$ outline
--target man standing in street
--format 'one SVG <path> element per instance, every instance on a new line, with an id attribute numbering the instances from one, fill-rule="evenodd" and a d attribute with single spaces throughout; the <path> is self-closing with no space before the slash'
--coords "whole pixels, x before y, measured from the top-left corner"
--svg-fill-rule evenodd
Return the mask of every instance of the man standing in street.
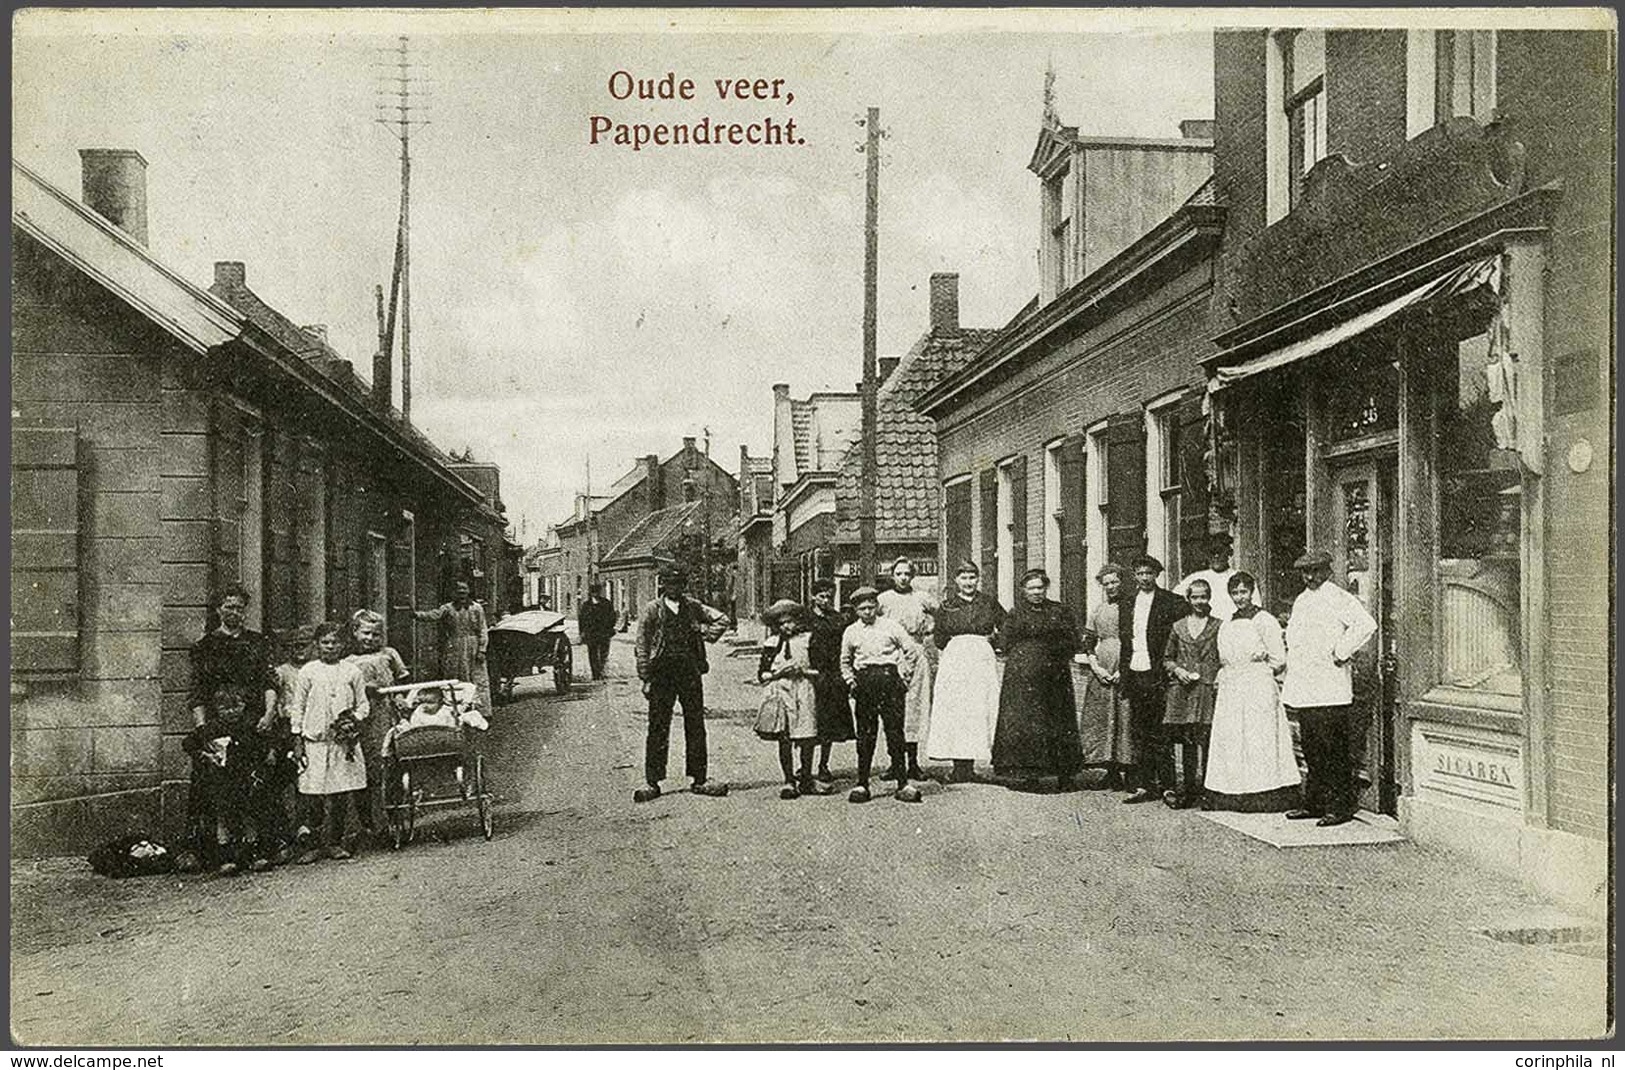
<path id="1" fill-rule="evenodd" d="M 606 662 L 612 637 L 618 625 L 618 616 L 614 608 L 603 595 L 602 583 L 594 582 L 589 587 L 589 595 L 578 611 L 578 622 L 580 637 L 587 650 L 592 680 L 604 680 Z"/>
<path id="2" fill-rule="evenodd" d="M 1131 561 L 1136 590 L 1119 611 L 1119 632 L 1121 647 L 1121 690 L 1130 707 L 1130 726 L 1137 758 L 1133 780 L 1135 791 L 1122 802 L 1132 804 L 1161 800 L 1163 789 L 1173 787 L 1172 754 L 1164 743 L 1161 725 L 1165 706 L 1164 672 L 1161 660 L 1173 625 L 1190 611 L 1184 599 L 1157 585 L 1164 566 L 1153 556 L 1142 554 Z"/>
<path id="3" fill-rule="evenodd" d="M 1286 631 L 1287 659 L 1281 699 L 1289 714 L 1299 721 L 1307 774 L 1305 780 L 1305 808 L 1286 813 L 1293 820 L 1318 818 L 1318 826 L 1337 826 L 1353 819 L 1357 802 L 1351 746 L 1355 738 L 1351 659 L 1377 633 L 1377 623 L 1358 598 L 1330 581 L 1332 559 L 1323 551 L 1308 551 L 1295 562 L 1305 587 L 1294 601 Z"/>
<path id="4" fill-rule="evenodd" d="M 694 795 L 726 796 L 728 786 L 708 781 L 706 731 L 704 721 L 703 674 L 708 670 L 705 643 L 718 641 L 727 626 L 726 616 L 686 594 L 687 576 L 682 570 L 669 566 L 659 574 L 660 595 L 641 612 L 635 646 L 637 672 L 649 704 L 645 765 L 645 785 L 634 792 L 634 802 L 647 802 L 659 797 L 667 765 L 670 725 L 675 703 L 681 703 L 684 726 L 686 773 L 692 778 Z"/>

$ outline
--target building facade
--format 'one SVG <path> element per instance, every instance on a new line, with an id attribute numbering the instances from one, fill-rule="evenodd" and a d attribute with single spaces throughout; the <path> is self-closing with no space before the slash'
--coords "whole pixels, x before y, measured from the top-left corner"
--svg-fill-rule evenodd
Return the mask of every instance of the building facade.
<path id="1" fill-rule="evenodd" d="M 1210 523 L 1204 460 L 1202 357 L 1212 350 L 1210 311 L 1215 259 L 1225 213 L 1214 197 L 1210 123 L 1185 123 L 1187 137 L 1163 139 L 1082 138 L 1050 116 L 1040 129 L 1030 167 L 1039 180 L 1040 294 L 972 361 L 925 393 L 915 405 L 936 421 L 942 559 L 978 562 L 984 590 L 1013 606 L 1018 578 L 1029 567 L 1045 567 L 1052 579 L 1051 594 L 1082 615 L 1102 596 L 1092 578 L 1104 564 L 1150 550 L 1177 576 L 1187 561 L 1199 561 Z"/>
<path id="2" fill-rule="evenodd" d="M 1606 32 L 1276 29 L 1218 33 L 1216 182 L 1230 213 L 1215 293 L 1218 351 L 1208 356 L 1219 495 L 1233 507 L 1239 561 L 1259 571 L 1272 606 L 1287 606 L 1297 586 L 1290 565 L 1306 544 L 1332 554 L 1335 580 L 1361 597 L 1381 625 L 1365 664 L 1357 666 L 1357 696 L 1368 712 L 1366 807 L 1397 813 L 1413 838 L 1467 851 L 1555 896 L 1595 907 L 1605 893 L 1611 793 L 1610 604 L 1612 560 L 1607 533 L 1613 466 L 1609 413 L 1611 352 L 1612 40 Z"/>
<path id="3" fill-rule="evenodd" d="M 223 297 L 185 281 L 146 252 L 146 161 L 129 150 L 86 150 L 83 204 L 14 161 L 12 674 L 13 850 L 19 853 L 74 851 L 129 830 L 176 833 L 183 818 L 189 769 L 180 741 L 191 728 L 189 647 L 211 626 L 211 603 L 224 585 L 238 582 L 249 592 L 248 626 L 282 633 L 367 607 L 386 615 L 390 640 L 418 673 L 438 673 L 436 635 L 412 623 L 411 610 L 449 597 L 451 584 L 477 570 L 501 586 L 505 527 L 494 485 L 483 491 L 455 472 L 448 458 L 364 387 L 320 339 L 246 297 L 246 271 L 235 261 L 220 268 L 234 292 Z"/>

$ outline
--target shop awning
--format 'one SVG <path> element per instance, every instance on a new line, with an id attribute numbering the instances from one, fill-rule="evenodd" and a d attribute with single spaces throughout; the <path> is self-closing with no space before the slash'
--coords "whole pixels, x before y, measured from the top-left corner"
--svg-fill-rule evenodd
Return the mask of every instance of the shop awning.
<path id="1" fill-rule="evenodd" d="M 1381 324 L 1407 309 L 1437 297 L 1462 294 L 1483 286 L 1495 289 L 1499 284 L 1499 255 L 1492 255 L 1468 262 L 1382 304 L 1318 332 L 1229 367 L 1219 366 L 1208 384 L 1209 393 L 1215 393 L 1244 379 L 1276 369 L 1328 350 Z M 1222 365 L 1227 354 L 1221 353 L 1210 359 L 1213 363 Z"/>

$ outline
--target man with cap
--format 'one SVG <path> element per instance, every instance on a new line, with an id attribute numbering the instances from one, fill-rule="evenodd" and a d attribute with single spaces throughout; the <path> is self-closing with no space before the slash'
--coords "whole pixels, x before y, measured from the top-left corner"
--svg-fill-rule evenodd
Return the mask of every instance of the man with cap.
<path id="1" fill-rule="evenodd" d="M 1136 589 L 1123 599 L 1119 615 L 1119 635 L 1121 647 L 1121 691 L 1129 706 L 1131 734 L 1138 761 L 1129 774 L 1135 791 L 1122 801 L 1131 804 L 1160 800 L 1164 789 L 1173 786 L 1172 754 L 1163 741 L 1161 725 L 1165 706 L 1165 680 L 1162 658 L 1173 625 L 1188 614 L 1190 608 L 1183 598 L 1157 585 L 1164 566 L 1152 555 L 1142 554 L 1130 561 Z"/>
<path id="2" fill-rule="evenodd" d="M 1294 601 L 1286 631 L 1287 659 L 1281 699 L 1289 714 L 1299 721 L 1307 774 L 1305 780 L 1305 808 L 1287 812 L 1289 819 L 1317 819 L 1320 826 L 1336 826 L 1353 819 L 1357 803 L 1352 746 L 1355 741 L 1351 660 L 1375 635 L 1378 625 L 1359 598 L 1331 582 L 1331 558 L 1326 552 L 1311 549 L 1294 562 L 1305 587 Z"/>
<path id="3" fill-rule="evenodd" d="M 611 641 L 618 624 L 618 616 L 613 606 L 603 595 L 603 585 L 597 581 L 589 584 L 589 596 L 578 609 L 578 623 L 581 640 L 587 649 L 591 675 L 593 680 L 603 680 L 605 673 L 605 666 Z"/>
<path id="4" fill-rule="evenodd" d="M 1173 589 L 1173 593 L 1183 597 L 1191 583 L 1198 580 L 1207 581 L 1211 594 L 1211 616 L 1221 623 L 1233 617 L 1236 607 L 1228 592 L 1229 581 L 1237 572 L 1231 563 L 1232 545 L 1229 535 L 1213 535 L 1208 548 L 1208 568 L 1196 571 L 1182 579 Z M 1255 590 L 1254 602 L 1261 605 Z"/>
<path id="5" fill-rule="evenodd" d="M 728 786 L 708 781 L 706 732 L 704 722 L 703 674 L 708 670 L 704 643 L 718 640 L 727 626 L 726 616 L 686 594 L 687 576 L 681 569 L 670 565 L 659 574 L 660 595 L 646 606 L 640 617 L 635 646 L 637 672 L 649 703 L 645 764 L 645 786 L 634 792 L 634 802 L 646 802 L 661 796 L 660 784 L 666 773 L 670 726 L 675 702 L 681 704 L 684 725 L 686 774 L 693 779 L 692 792 L 705 796 L 726 796 Z"/>
<path id="6" fill-rule="evenodd" d="M 860 803 L 870 801 L 869 782 L 878 729 L 883 728 L 898 787 L 894 798 L 906 802 L 921 802 L 920 790 L 909 784 L 904 746 L 904 714 L 907 689 L 925 654 L 905 629 L 892 619 L 878 616 L 878 590 L 865 585 L 854 592 L 850 601 L 859 619 L 847 627 L 842 637 L 841 674 L 854 696 L 857 737 L 858 782 L 848 795 L 849 802 Z"/>

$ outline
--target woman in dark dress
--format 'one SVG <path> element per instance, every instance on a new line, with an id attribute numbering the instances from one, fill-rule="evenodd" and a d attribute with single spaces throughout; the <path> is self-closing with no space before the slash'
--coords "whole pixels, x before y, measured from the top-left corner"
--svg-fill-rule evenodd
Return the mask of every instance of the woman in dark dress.
<path id="1" fill-rule="evenodd" d="M 842 677 L 840 663 L 842 636 L 849 621 L 846 615 L 833 608 L 834 583 L 819 579 L 812 586 L 812 608 L 805 618 L 809 633 L 809 663 L 818 673 L 814 680 L 819 751 L 819 763 L 816 779 L 822 786 L 833 783 L 829 762 L 832 744 L 855 740 L 854 720 L 847 687 Z"/>
<path id="2" fill-rule="evenodd" d="M 943 651 L 937 671 L 927 746 L 929 759 L 953 761 L 953 782 L 971 781 L 976 761 L 989 762 L 999 705 L 999 682 L 997 665 L 991 640 L 1007 614 L 994 598 L 978 590 L 979 573 L 975 565 L 965 561 L 955 572 L 955 593 L 941 601 L 935 616 L 934 641 Z"/>
<path id="3" fill-rule="evenodd" d="M 1019 779 L 1029 790 L 1040 776 L 1058 776 L 1060 790 L 1070 790 L 1081 759 L 1071 674 L 1071 657 L 1079 650 L 1081 637 L 1070 611 L 1045 597 L 1051 581 L 1042 569 L 1032 569 L 1022 577 L 1020 597 L 1000 629 L 1007 661 L 1001 688 L 998 718 L 992 751 L 994 769 L 999 775 Z"/>

